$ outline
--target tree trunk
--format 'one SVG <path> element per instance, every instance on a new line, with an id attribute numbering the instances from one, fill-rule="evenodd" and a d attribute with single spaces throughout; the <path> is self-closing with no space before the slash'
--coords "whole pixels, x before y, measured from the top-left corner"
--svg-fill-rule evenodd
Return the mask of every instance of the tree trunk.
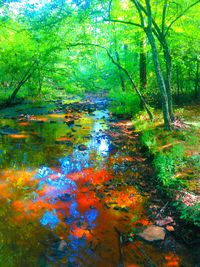
<path id="1" fill-rule="evenodd" d="M 146 64 L 146 60 L 145 43 L 145 39 L 141 40 L 140 41 L 140 64 L 139 62 L 140 66 L 140 89 L 142 90 L 146 88 L 147 86 L 147 75 Z"/>
<path id="2" fill-rule="evenodd" d="M 121 84 L 122 91 L 125 91 L 125 85 L 124 78 L 121 72 L 121 70 L 119 70 L 119 76 Z M 119 55 L 117 51 L 115 51 L 116 56 L 116 60 L 119 65 L 120 63 Z"/>
<path id="3" fill-rule="evenodd" d="M 148 25 L 146 28 L 145 25 L 142 17 L 141 17 L 144 30 L 145 31 L 151 47 L 153 61 L 158 85 L 161 95 L 162 103 L 162 107 L 164 122 L 164 126 L 166 130 L 171 130 L 172 128 L 172 122 L 169 111 L 168 98 L 167 90 L 166 87 L 159 60 L 158 52 L 156 42 L 153 34 L 152 25 L 152 17 L 150 0 L 145 0 L 147 9 Z M 141 11 L 140 9 L 140 16 L 142 16 Z"/>
<path id="4" fill-rule="evenodd" d="M 117 40 L 116 31 L 115 24 L 113 25 L 114 31 L 114 44 L 115 50 L 116 62 L 120 65 L 121 65 L 120 62 L 119 54 L 117 50 Z M 122 91 L 125 91 L 125 83 L 124 78 L 121 72 L 121 70 L 119 70 L 119 76 L 121 84 Z"/>
<path id="5" fill-rule="evenodd" d="M 8 105 L 8 106 L 13 103 L 15 99 L 17 94 L 21 88 L 32 75 L 32 73 L 30 73 L 22 79 L 19 83 L 18 85 L 13 92 L 7 102 L 6 105 Z"/>
<path id="6" fill-rule="evenodd" d="M 160 65 L 158 57 L 158 53 L 156 43 L 152 32 L 150 28 L 146 28 L 146 32 L 152 51 L 152 55 L 155 71 L 159 89 L 161 94 L 162 104 L 162 108 L 164 121 L 164 125 L 166 130 L 171 130 L 172 128 L 172 122 L 169 111 L 168 101 L 168 97 L 166 87 Z"/>
<path id="7" fill-rule="evenodd" d="M 172 60 L 169 48 L 167 44 L 166 40 L 164 40 L 164 45 L 163 47 L 164 51 L 164 55 L 166 67 L 166 73 L 165 82 L 166 90 L 168 98 L 168 106 L 170 117 L 172 121 L 174 120 L 172 100 L 171 90 L 171 86 L 172 68 Z"/>
<path id="8" fill-rule="evenodd" d="M 124 44 L 124 57 L 125 67 L 127 70 L 128 66 L 128 60 L 129 62 L 128 53 L 128 46 L 129 48 L 128 44 Z"/>

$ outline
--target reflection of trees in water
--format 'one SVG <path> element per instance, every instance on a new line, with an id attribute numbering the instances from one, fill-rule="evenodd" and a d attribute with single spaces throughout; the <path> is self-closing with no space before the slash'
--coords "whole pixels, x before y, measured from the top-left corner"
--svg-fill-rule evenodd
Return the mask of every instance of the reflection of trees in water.
<path id="1" fill-rule="evenodd" d="M 41 167 L 33 178 L 32 182 L 37 181 L 37 189 L 30 192 L 31 196 L 28 200 L 23 199 L 19 201 L 21 206 L 20 210 L 21 218 L 25 218 L 28 211 L 27 220 L 34 221 L 34 223 L 30 230 L 23 226 L 27 231 L 26 235 L 33 231 L 33 227 L 36 222 L 39 234 L 35 234 L 35 239 L 40 241 L 40 232 L 50 233 L 54 236 L 57 243 L 49 244 L 51 249 L 47 254 L 48 256 L 54 251 L 52 262 L 67 256 L 69 264 L 76 266 L 77 261 L 84 262 L 83 257 L 95 257 L 87 242 L 86 234 L 95 227 L 95 221 L 98 216 L 98 210 L 92 206 L 91 193 L 88 188 L 87 197 L 80 194 L 82 186 L 104 178 L 105 173 L 99 171 L 98 175 L 94 172 L 104 164 L 109 152 L 109 140 L 103 132 L 105 125 L 102 124 L 103 120 L 93 118 L 88 121 L 88 128 L 81 130 L 84 125 L 84 120 L 80 122 L 82 128 L 75 126 L 76 130 L 73 134 L 73 140 L 80 134 L 80 138 L 72 143 L 75 147 L 68 148 L 67 145 L 55 143 L 55 139 L 64 134 L 70 134 L 73 128 L 68 128 L 64 125 L 57 131 L 58 125 L 45 123 L 43 124 L 32 123 L 28 131 L 34 132 L 38 132 L 37 135 L 31 135 L 26 139 L 22 139 L 13 140 L 5 136 L 4 143 L 4 153 L 0 153 L 5 160 L 0 158 L 2 165 L 16 166 L 19 168 L 22 166 L 28 166 L 32 167 L 47 163 L 47 165 Z M 67 226 L 62 231 L 69 231 L 64 249 L 59 251 L 60 238 L 57 232 L 57 227 L 64 224 Z M 87 150 L 80 151 L 79 146 L 82 142 L 86 144 Z M 77 174 L 82 183 L 73 180 L 72 174 Z M 60 157 L 59 162 L 60 166 L 56 169 L 48 167 L 49 165 L 54 166 L 58 165 L 58 158 Z M 90 197 L 90 205 L 84 206 L 87 202 Z M 23 248 L 23 245 L 19 244 L 19 248 Z M 90 133 L 90 139 L 88 139 L 88 133 Z M 70 154 L 62 157 L 63 154 Z M 24 237 L 21 235 L 20 241 Z M 26 259 L 27 264 L 30 261 Z M 87 144 L 85 140 L 89 140 Z"/>
<path id="2" fill-rule="evenodd" d="M 98 215 L 98 211 L 94 208 L 90 208 L 84 212 L 80 213 L 78 207 L 80 203 L 77 203 L 76 194 L 80 188 L 78 188 L 76 182 L 72 180 L 67 178 L 67 175 L 73 173 L 81 173 L 82 170 L 89 167 L 89 151 L 83 152 L 76 150 L 72 156 L 68 156 L 59 160 L 60 162 L 60 172 L 57 172 L 48 167 L 44 167 L 40 168 L 36 176 L 40 181 L 38 185 L 38 190 L 42 190 L 43 187 L 50 187 L 52 190 L 46 190 L 44 194 L 38 198 L 53 204 L 56 208 L 56 202 L 63 201 L 66 205 L 65 209 L 61 210 L 60 208 L 57 209 L 55 208 L 50 211 L 46 210 L 40 220 L 41 225 L 48 227 L 53 230 L 58 226 L 60 222 L 60 218 L 59 213 L 62 213 L 64 216 L 64 221 L 70 229 L 70 232 L 73 233 L 74 227 L 86 230 L 91 230 L 95 225 L 95 221 Z M 66 245 L 61 254 L 57 246 L 57 252 L 55 257 L 67 256 L 70 264 L 76 262 L 77 258 L 80 258 L 80 250 L 87 248 L 86 237 L 83 232 L 82 236 L 78 237 L 76 235 L 70 234 L 66 243 Z M 88 252 L 81 255 L 85 255 L 90 254 L 93 252 L 88 248 Z M 67 206 L 67 212 L 65 211 Z M 37 198 L 34 200 L 37 201 Z"/>

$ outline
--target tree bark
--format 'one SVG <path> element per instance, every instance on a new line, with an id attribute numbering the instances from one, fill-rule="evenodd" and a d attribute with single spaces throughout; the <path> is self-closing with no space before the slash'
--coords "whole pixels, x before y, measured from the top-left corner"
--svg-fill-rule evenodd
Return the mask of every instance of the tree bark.
<path id="1" fill-rule="evenodd" d="M 32 71 L 31 73 L 27 73 L 24 77 L 18 84 L 16 88 L 14 90 L 7 102 L 6 105 L 8 105 L 8 106 L 13 103 L 15 99 L 17 94 L 21 88 L 27 81 L 32 75 Z"/>
<path id="2" fill-rule="evenodd" d="M 170 115 L 168 101 L 168 96 L 166 86 L 163 75 L 162 73 L 158 55 L 158 52 L 156 42 L 153 34 L 152 27 L 152 18 L 151 9 L 150 0 L 146 0 L 147 12 L 148 22 L 148 26 L 144 28 L 145 31 L 151 47 L 152 53 L 152 57 L 158 85 L 161 94 L 162 104 L 162 108 L 164 121 L 164 125 L 166 130 L 171 130 L 172 128 L 172 121 Z"/>
<path id="3" fill-rule="evenodd" d="M 165 61 L 166 67 L 166 72 L 165 83 L 168 99 L 168 107 L 171 120 L 174 121 L 173 108 L 172 100 L 171 87 L 172 68 L 172 60 L 169 47 L 168 46 L 166 40 L 164 40 L 163 49 Z"/>
<path id="4" fill-rule="evenodd" d="M 152 33 L 149 29 L 146 29 L 147 36 L 152 49 L 152 56 L 155 70 L 158 86 L 161 94 L 162 104 L 162 108 L 164 121 L 165 129 L 167 130 L 171 130 L 172 128 L 172 123 L 169 111 L 168 102 L 168 97 L 164 80 L 161 70 L 159 61 L 157 49 L 154 37 Z"/>

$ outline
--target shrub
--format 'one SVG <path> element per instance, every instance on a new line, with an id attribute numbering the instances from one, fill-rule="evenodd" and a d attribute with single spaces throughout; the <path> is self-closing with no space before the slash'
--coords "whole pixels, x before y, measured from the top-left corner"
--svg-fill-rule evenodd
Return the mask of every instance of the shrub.
<path id="1" fill-rule="evenodd" d="M 140 101 L 137 95 L 133 92 L 127 91 L 128 92 L 120 91 L 116 92 L 113 90 L 109 92 L 109 97 L 111 100 L 111 106 L 110 110 L 115 114 L 120 115 L 126 114 L 131 115 L 133 115 L 139 112 L 140 110 Z"/>
<path id="2" fill-rule="evenodd" d="M 155 155 L 154 163 L 158 178 L 162 182 L 164 186 L 172 186 L 173 184 L 177 184 L 176 185 L 181 183 L 181 180 L 176 180 L 174 177 L 178 167 L 184 166 L 185 162 L 184 161 L 184 151 L 183 147 L 179 145 L 175 145 L 170 151 L 163 153 L 160 152 Z"/>

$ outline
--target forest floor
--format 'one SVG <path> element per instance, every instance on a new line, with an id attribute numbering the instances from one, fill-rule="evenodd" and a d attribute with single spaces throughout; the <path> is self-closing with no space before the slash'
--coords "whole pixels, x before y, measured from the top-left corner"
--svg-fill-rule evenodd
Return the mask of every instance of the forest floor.
<path id="1" fill-rule="evenodd" d="M 189 183 L 171 183 L 172 174 L 178 179 L 175 171 L 176 159 L 181 168 L 190 169 L 189 174 L 194 174 L 190 180 L 196 181 L 198 168 L 197 161 L 197 140 L 192 136 L 200 133 L 198 129 L 189 127 L 182 131 L 182 127 L 174 133 L 164 134 L 159 117 L 152 123 L 147 122 L 144 114 L 134 122 L 130 120 L 120 119 L 109 112 L 108 102 L 101 98 L 87 97 L 87 100 L 70 100 L 20 105 L 2 110 L 1 114 L 0 131 L 1 136 L 0 149 L 1 183 L 0 182 L 1 194 L 0 225 L 1 233 L 0 245 L 3 257 L 0 261 L 0 266 L 42 266 L 81 266 L 86 267 L 147 266 L 175 266 L 198 267 L 200 262 L 199 253 L 200 249 L 198 232 L 199 228 L 192 225 L 188 225 L 179 220 L 178 211 L 170 206 L 173 202 L 173 195 L 167 192 L 181 192 L 187 189 L 188 195 L 197 194 L 196 186 L 192 187 Z M 188 156 L 194 160 L 186 167 L 185 158 L 188 154 L 177 145 L 190 143 L 182 137 L 189 138 L 191 144 L 186 151 L 193 151 Z M 170 172 L 162 179 L 166 171 L 165 164 Z M 179 179 L 189 181 L 183 176 Z M 180 165 L 180 157 L 184 164 Z M 187 124 L 192 124 L 189 118 Z M 193 203 L 187 207 L 194 207 Z M 13 245 L 16 250 L 13 254 Z M 169 158 L 172 151 L 173 157 Z M 193 222 L 198 222 L 198 217 Z"/>
<path id="2" fill-rule="evenodd" d="M 164 132 L 162 123 L 161 114 L 156 112 L 154 121 L 150 122 L 145 114 L 142 113 L 133 121 L 136 131 L 140 131 L 142 143 L 148 148 L 148 152 L 153 156 L 153 163 L 159 184 L 158 187 L 165 191 L 172 201 L 172 205 L 176 207 L 179 212 L 181 218 L 190 223 L 200 226 L 200 175 L 199 171 L 200 161 L 200 111 L 197 105 L 183 107 L 185 109 L 178 108 L 175 112 L 176 119 L 174 125 L 176 129 L 171 132 Z"/>

